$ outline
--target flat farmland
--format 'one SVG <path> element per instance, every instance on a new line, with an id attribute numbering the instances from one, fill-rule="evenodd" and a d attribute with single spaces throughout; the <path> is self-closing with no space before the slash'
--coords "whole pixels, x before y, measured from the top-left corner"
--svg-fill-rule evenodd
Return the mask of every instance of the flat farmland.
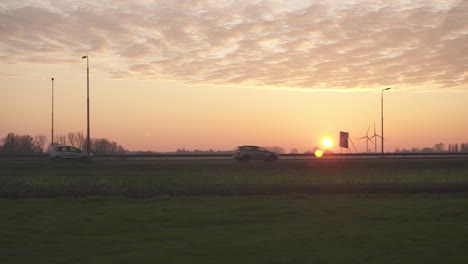
<path id="1" fill-rule="evenodd" d="M 97 161 L 91 164 L 67 162 L 57 164 L 41 161 L 28 162 L 16 161 L 0 162 L 0 182 L 2 198 L 0 202 L 0 243 L 2 263 L 263 263 L 468 263 L 468 168 L 466 160 L 443 159 L 439 160 L 328 160 L 237 163 L 223 160 L 172 161 Z"/>

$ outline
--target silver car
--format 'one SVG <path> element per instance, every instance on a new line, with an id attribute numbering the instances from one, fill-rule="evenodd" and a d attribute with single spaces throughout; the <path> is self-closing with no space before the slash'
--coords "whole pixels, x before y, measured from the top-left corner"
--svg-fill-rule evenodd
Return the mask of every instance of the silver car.
<path id="1" fill-rule="evenodd" d="M 64 160 L 74 160 L 83 161 L 81 162 L 89 161 L 89 159 L 86 153 L 79 149 L 75 147 L 71 146 L 59 145 L 57 145 L 52 147 L 52 149 L 49 154 L 49 158 L 54 161 L 58 162 Z"/>
<path id="2" fill-rule="evenodd" d="M 275 152 L 269 151 L 265 149 L 258 146 L 238 146 L 235 153 L 232 157 L 240 162 L 247 162 L 251 160 L 253 160 L 274 161 L 278 159 L 278 155 Z"/>

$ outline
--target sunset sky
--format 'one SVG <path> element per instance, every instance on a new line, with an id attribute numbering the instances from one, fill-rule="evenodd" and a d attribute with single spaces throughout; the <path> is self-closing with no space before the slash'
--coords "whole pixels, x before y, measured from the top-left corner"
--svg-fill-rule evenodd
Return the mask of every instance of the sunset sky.
<path id="1" fill-rule="evenodd" d="M 43 134 L 50 138 L 51 120 L 51 77 L 55 78 L 55 133 L 86 132 L 86 61 L 80 57 L 89 56 L 90 70 L 91 138 L 109 138 L 131 150 L 173 151 L 178 148 L 232 150 L 238 145 L 283 146 L 288 153 L 293 147 L 302 152 L 319 145 L 323 137 L 330 136 L 335 140 L 335 152 L 340 131 L 347 131 L 359 151 L 365 151 L 365 142 L 356 139 L 365 135 L 370 125 L 369 135 L 380 132 L 381 89 L 392 87 L 384 93 L 386 150 L 431 146 L 440 142 L 447 144 L 468 142 L 468 0 L 399 0 L 395 1 L 327 0 L 242 0 L 232 1 L 210 0 L 177 1 L 83 0 L 77 1 L 1 0 L 0 8 L 0 138 L 4 138 L 9 131 L 19 134 Z"/>

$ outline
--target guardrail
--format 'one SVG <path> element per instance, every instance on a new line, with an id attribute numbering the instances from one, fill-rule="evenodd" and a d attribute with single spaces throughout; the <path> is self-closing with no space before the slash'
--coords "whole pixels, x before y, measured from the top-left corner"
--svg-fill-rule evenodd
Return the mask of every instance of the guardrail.
<path id="1" fill-rule="evenodd" d="M 201 153 L 203 154 L 187 153 L 182 154 L 178 153 L 146 153 L 144 154 L 94 154 L 93 158 L 98 160 L 103 159 L 119 159 L 123 160 L 132 159 L 224 159 L 231 158 L 233 154 L 223 153 Z M 468 158 L 468 153 L 466 152 L 461 153 L 443 152 L 438 152 L 436 153 L 384 153 L 384 158 Z M 42 154 L 0 154 L 0 160 L 48 160 L 48 154 L 44 153 Z M 380 153 L 324 153 L 323 158 L 381 158 L 382 154 Z M 305 159 L 316 158 L 314 154 L 280 154 L 280 158 L 285 159 Z"/>

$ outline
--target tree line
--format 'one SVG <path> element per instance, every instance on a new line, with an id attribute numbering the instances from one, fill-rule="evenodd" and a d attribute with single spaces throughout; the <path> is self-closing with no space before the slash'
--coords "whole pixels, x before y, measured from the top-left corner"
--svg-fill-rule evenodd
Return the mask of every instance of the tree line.
<path id="1" fill-rule="evenodd" d="M 448 149 L 445 148 L 445 144 L 443 143 L 438 143 L 433 145 L 435 146 L 431 147 L 415 148 L 408 149 L 404 148 L 405 149 L 398 149 L 398 148 L 394 151 L 397 153 L 419 153 L 448 152 L 453 153 L 464 152 L 468 152 L 468 141 L 467 143 L 455 144 L 450 144 L 448 145 Z"/>
<path id="2" fill-rule="evenodd" d="M 0 153 L 5 154 L 38 154 L 46 152 L 49 148 L 51 143 L 45 135 L 40 134 L 32 136 L 30 135 L 20 135 L 12 133 L 8 133 L 7 136 L 0 141 Z M 58 134 L 54 136 L 54 145 L 70 145 L 81 149 L 85 151 L 87 150 L 87 141 L 85 135 L 81 132 L 70 132 L 66 134 Z M 109 153 L 111 154 L 120 153 L 128 152 L 122 145 L 104 138 L 101 139 L 97 138 L 91 138 L 90 143 L 90 148 L 93 153 Z"/>
<path id="3" fill-rule="evenodd" d="M 33 136 L 29 135 L 20 135 L 12 133 L 8 133 L 6 137 L 0 140 L 0 153 L 5 154 L 31 154 L 47 152 L 51 143 L 45 135 L 39 134 Z M 447 150 L 444 143 L 438 143 L 431 147 L 404 149 L 396 148 L 395 153 L 421 153 L 444 152 L 449 152 L 453 153 L 460 152 L 468 152 L 468 142 L 459 144 L 449 144 Z M 95 153 L 110 154 L 125 153 L 130 152 L 121 145 L 105 138 L 91 138 L 90 146 L 91 152 Z M 65 134 L 58 134 L 54 136 L 54 145 L 70 145 L 86 151 L 87 147 L 86 136 L 81 132 L 70 132 Z M 227 151 L 214 150 L 212 149 L 206 150 L 187 150 L 183 148 L 177 149 L 176 153 L 223 153 Z M 286 153 L 285 149 L 280 146 L 267 146 L 263 148 L 282 154 Z M 313 154 L 318 147 L 316 147 L 311 151 L 305 151 L 304 154 Z M 294 148 L 289 153 L 294 154 L 299 153 L 298 149 Z"/>

